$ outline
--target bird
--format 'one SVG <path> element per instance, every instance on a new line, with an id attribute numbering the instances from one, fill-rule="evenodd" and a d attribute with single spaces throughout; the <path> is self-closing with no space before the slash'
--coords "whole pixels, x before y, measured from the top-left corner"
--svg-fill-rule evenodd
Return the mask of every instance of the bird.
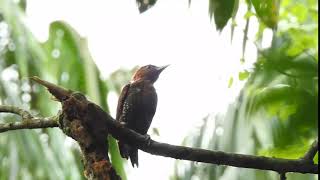
<path id="1" fill-rule="evenodd" d="M 147 65 L 140 68 L 133 74 L 131 82 L 127 84 L 123 87 L 119 97 L 117 108 L 116 119 L 119 122 L 124 126 L 142 135 L 147 135 L 147 132 L 150 126 L 156 110 L 158 100 L 156 91 L 153 85 L 157 80 L 160 74 L 163 70 L 169 66 L 169 65 L 159 67 L 152 65 Z M 118 145 L 121 157 L 126 159 L 130 159 L 131 163 L 133 167 L 138 167 L 138 149 L 127 144 L 123 143 L 119 140 Z"/>

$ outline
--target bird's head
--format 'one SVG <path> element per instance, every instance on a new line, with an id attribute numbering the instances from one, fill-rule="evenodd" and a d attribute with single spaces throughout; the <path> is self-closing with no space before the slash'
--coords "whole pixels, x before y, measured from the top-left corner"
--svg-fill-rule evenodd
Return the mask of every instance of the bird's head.
<path id="1" fill-rule="evenodd" d="M 165 68 L 169 66 L 169 65 L 159 67 L 152 65 L 147 65 L 138 69 L 134 74 L 132 79 L 133 81 L 144 80 L 148 80 L 152 82 L 153 83 L 157 80 L 160 74 Z"/>

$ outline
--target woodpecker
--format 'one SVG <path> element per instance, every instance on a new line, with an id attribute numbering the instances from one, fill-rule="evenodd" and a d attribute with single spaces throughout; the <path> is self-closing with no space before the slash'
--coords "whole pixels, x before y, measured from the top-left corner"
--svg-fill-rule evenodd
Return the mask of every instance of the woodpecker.
<path id="1" fill-rule="evenodd" d="M 134 74 L 131 82 L 124 86 L 119 97 L 117 109 L 116 120 L 125 125 L 124 126 L 133 130 L 143 135 L 146 135 L 152 121 L 154 115 L 156 111 L 157 103 L 157 94 L 155 89 L 153 85 L 158 78 L 160 74 L 168 65 L 159 67 L 152 65 L 147 65 L 138 69 Z M 130 158 L 131 163 L 134 168 L 135 164 L 138 168 L 138 149 L 130 146 L 119 141 L 118 144 L 120 153 L 122 157 L 127 159 Z"/>

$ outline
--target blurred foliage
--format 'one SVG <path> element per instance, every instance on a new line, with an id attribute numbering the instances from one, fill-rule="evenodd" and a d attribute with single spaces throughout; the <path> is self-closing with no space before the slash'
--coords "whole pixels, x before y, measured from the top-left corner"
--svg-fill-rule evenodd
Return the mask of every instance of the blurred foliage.
<path id="1" fill-rule="evenodd" d="M 266 25 L 271 28 L 276 28 L 278 21 L 278 12 L 280 0 L 251 0 L 251 2 L 253 5 L 255 9 L 257 17 Z"/>
<path id="2" fill-rule="evenodd" d="M 138 68 L 138 66 L 135 67 L 129 70 L 127 69 L 120 69 L 116 71 L 111 74 L 109 79 L 108 82 L 113 82 L 109 84 L 108 84 L 112 89 L 113 90 L 118 94 L 120 94 L 122 89 L 124 85 L 131 81 L 131 78 L 134 73 Z"/>
<path id="3" fill-rule="evenodd" d="M 210 18 L 214 17 L 214 21 L 216 26 L 216 28 L 218 31 L 222 31 L 223 29 L 227 24 L 230 19 L 234 19 L 237 13 L 239 5 L 239 0 L 209 0 L 209 10 L 208 10 Z M 189 0 L 189 5 L 191 4 L 192 0 Z M 233 30 L 234 26 L 232 26 L 232 33 L 233 35 Z"/>
<path id="4" fill-rule="evenodd" d="M 26 1 L 20 1 L 17 3 L 10 0 L 0 0 L 0 100 L 0 104 L 15 105 L 32 111 L 34 115 L 48 116 L 55 115 L 59 109 L 59 103 L 52 101 L 47 91 L 43 88 L 31 82 L 28 78 L 35 75 L 49 81 L 70 89 L 76 90 L 86 94 L 89 99 L 98 104 L 108 111 L 107 98 L 109 88 L 101 77 L 99 71 L 94 63 L 88 50 L 86 40 L 79 35 L 76 31 L 65 22 L 57 21 L 51 23 L 49 31 L 49 37 L 46 42 L 42 43 L 35 39 L 23 21 Z M 84 179 L 80 151 L 76 143 L 71 139 L 67 137 L 58 129 L 41 129 L 37 130 L 28 130 L 14 131 L 1 134 L 0 139 L 0 179 Z M 116 142 L 113 138 L 109 138 L 109 151 L 111 155 L 111 160 L 118 173 L 125 179 L 125 173 L 123 167 L 122 158 L 120 158 Z M 0 114 L 1 123 L 12 121 L 21 121 L 17 116 Z"/>
<path id="5" fill-rule="evenodd" d="M 225 115 L 219 114 L 215 116 L 209 115 L 203 120 L 203 124 L 184 140 L 183 145 L 241 153 L 280 157 L 285 158 L 298 158 L 304 154 L 318 133 L 318 0 L 249 0 L 245 1 L 233 0 L 209 0 L 209 17 L 213 17 L 217 30 L 222 31 L 227 25 L 231 18 L 231 39 L 236 25 L 239 3 L 248 7 L 244 18 L 246 22 L 243 35 L 243 54 L 245 53 L 250 19 L 255 16 L 258 21 L 256 40 L 258 57 L 252 70 L 246 70 L 239 72 L 238 79 L 247 81 L 235 103 L 230 105 Z M 119 93 L 123 84 L 128 82 L 134 69 L 130 71 L 120 70 L 112 74 L 109 80 L 105 83 L 92 59 L 87 47 L 87 42 L 69 24 L 59 21 L 51 22 L 48 41 L 42 43 L 36 40 L 23 22 L 24 12 L 27 5 L 25 0 L 16 1 L 6 0 L 0 0 L 0 104 L 10 104 L 29 109 L 36 115 L 48 116 L 56 114 L 59 108 L 59 104 L 50 100 L 49 94 L 42 88 L 29 81 L 28 77 L 35 75 L 68 88 L 80 91 L 86 94 L 90 99 L 108 110 L 107 97 L 111 89 Z M 3 133 L 0 137 L 0 179 L 83 179 L 82 173 L 81 154 L 75 142 L 66 136 L 58 129 L 45 129 L 43 130 L 25 130 Z M 201 163 L 184 162 L 178 161 L 176 165 L 172 179 L 203 179 L 218 180 L 278 179 L 278 173 L 230 167 L 209 166 Z M 111 160 L 118 173 L 125 178 L 122 159 L 120 158 L 115 139 L 109 138 Z M 271 46 L 261 50 L 260 46 L 266 29 L 272 29 L 273 34 Z M 139 11 L 144 12 L 155 4 L 155 0 L 143 1 L 137 0 Z M 290 173 L 287 179 L 317 179 L 315 175 L 305 175 Z M 1 122 L 20 121 L 16 116 L 0 114 Z M 231 77 L 227 86 L 231 87 L 235 80 Z M 318 155 L 314 160 L 318 163 Z"/>
<path id="6" fill-rule="evenodd" d="M 209 15 L 210 17 L 214 16 L 214 20 L 216 27 L 217 30 L 221 31 L 227 24 L 230 19 L 234 20 L 239 8 L 239 0 L 209 0 Z M 249 5 L 253 4 L 256 13 L 255 15 L 267 26 L 271 28 L 275 28 L 277 27 L 278 19 L 278 14 L 279 10 L 280 0 L 248 0 L 245 2 Z M 299 9 L 297 9 L 296 12 L 298 14 Z M 232 24 L 231 28 L 233 29 L 234 27 Z M 189 0 L 189 5 L 191 2 L 191 0 Z M 304 6 L 299 7 L 302 9 L 303 7 Z M 304 15 L 300 15 L 300 17 L 302 16 Z"/>
<path id="7" fill-rule="evenodd" d="M 244 19 L 248 19 L 254 16 L 259 19 L 255 43 L 257 48 L 258 56 L 253 69 L 239 72 L 239 80 L 247 80 L 236 101 L 230 105 L 225 115 L 207 116 L 201 126 L 184 139 L 183 145 L 232 152 L 283 158 L 296 159 L 303 156 L 318 135 L 318 16 L 318 1 L 314 0 L 260 0 L 245 1 L 248 8 Z M 243 169 L 231 167 L 209 166 L 207 164 L 177 161 L 175 166 L 174 174 L 170 179 L 179 180 L 192 180 L 196 179 L 207 180 L 240 180 L 257 179 L 262 180 L 279 179 L 279 175 L 273 172 L 248 169 Z M 264 32 L 267 28 L 272 29 L 273 35 L 271 45 L 264 49 L 260 48 Z M 317 179 L 317 175 L 306 175 L 290 173 L 287 178 L 291 180 L 306 179 Z M 247 42 L 248 22 L 244 30 L 243 47 Z M 232 86 L 234 79 L 230 78 L 228 87 Z M 313 161 L 318 164 L 318 154 Z M 214 15 L 218 15 L 219 11 L 213 11 Z M 226 21 L 232 16 L 224 16 Z M 250 11 L 252 4 L 255 12 Z"/>

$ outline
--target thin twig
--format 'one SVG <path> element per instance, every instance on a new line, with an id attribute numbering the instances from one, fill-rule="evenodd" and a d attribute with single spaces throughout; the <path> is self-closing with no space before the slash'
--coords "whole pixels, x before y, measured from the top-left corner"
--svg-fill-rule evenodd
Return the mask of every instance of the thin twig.
<path id="1" fill-rule="evenodd" d="M 30 119 L 34 117 L 27 111 L 18 107 L 7 105 L 0 105 L 0 113 L 3 112 L 7 113 L 11 113 L 21 116 L 23 120 L 28 119 Z"/>
<path id="2" fill-rule="evenodd" d="M 46 120 L 40 119 L 42 120 L 37 120 L 31 119 L 33 120 L 29 120 L 20 122 L 16 122 L 4 123 L 0 124 L 0 133 L 12 130 L 25 129 L 31 129 L 44 128 L 59 127 L 59 126 L 58 122 L 54 119 Z"/>
<path id="3" fill-rule="evenodd" d="M 59 126 L 58 121 L 58 116 L 56 116 L 48 118 L 36 118 L 34 117 L 27 111 L 18 107 L 6 105 L 0 105 L 0 113 L 12 113 L 21 116 L 23 121 L 17 122 L 0 123 L 0 133 L 5 132 L 10 130 L 27 129 L 46 128 L 53 127 L 57 127 Z"/>
<path id="4" fill-rule="evenodd" d="M 248 17 L 246 21 L 244 32 L 243 40 L 242 45 L 242 58 L 244 61 L 245 57 L 244 59 L 245 54 L 246 46 L 248 38 L 247 36 L 248 34 L 250 21 L 250 17 Z M 250 12 L 251 8 L 251 3 L 249 3 L 247 9 L 248 12 Z"/>

